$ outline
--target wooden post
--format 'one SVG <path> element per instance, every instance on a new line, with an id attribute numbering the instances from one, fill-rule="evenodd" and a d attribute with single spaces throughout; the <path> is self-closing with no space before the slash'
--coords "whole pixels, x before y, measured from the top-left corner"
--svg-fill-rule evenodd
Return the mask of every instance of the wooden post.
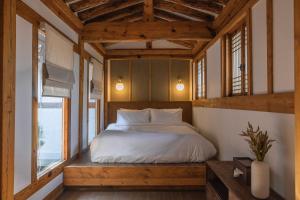
<path id="1" fill-rule="evenodd" d="M 1 74 L 0 83 L 0 100 L 1 104 L 0 111 L 0 126 L 1 130 L 0 137 L 1 159 L 0 162 L 1 166 L 1 170 L 0 174 L 1 178 L 0 188 L 1 192 L 1 200 L 14 200 L 14 146 L 15 124 L 15 90 L 16 64 L 16 0 L 1 0 L 0 3 L 0 76 Z"/>
<path id="2" fill-rule="evenodd" d="M 300 0 L 295 0 L 294 3 L 294 20 L 295 42 L 295 116 L 296 122 L 295 149 L 295 199 L 300 199 L 300 14 L 299 9 L 300 11 Z"/>
<path id="3" fill-rule="evenodd" d="M 104 72 L 104 130 L 107 127 L 108 123 L 108 75 L 109 77 L 108 70 L 107 60 L 104 56 L 103 62 Z"/>
<path id="4" fill-rule="evenodd" d="M 81 156 L 82 148 L 82 134 L 83 128 L 82 124 L 83 118 L 83 90 L 84 72 L 84 41 L 80 38 L 78 44 L 80 60 L 79 71 L 79 107 L 78 126 L 78 153 L 79 157 Z"/>
<path id="5" fill-rule="evenodd" d="M 273 0 L 267 0 L 267 12 L 266 10 L 267 16 L 267 78 L 268 94 L 272 94 L 273 92 Z"/>

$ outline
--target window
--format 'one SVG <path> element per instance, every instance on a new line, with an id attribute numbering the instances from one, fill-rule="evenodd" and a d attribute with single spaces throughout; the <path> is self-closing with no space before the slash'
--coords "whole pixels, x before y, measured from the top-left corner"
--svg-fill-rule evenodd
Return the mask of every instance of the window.
<path id="1" fill-rule="evenodd" d="M 207 56 L 204 56 L 198 61 L 197 66 L 197 99 L 204 98 L 206 98 L 206 61 L 205 57 Z"/>
<path id="2" fill-rule="evenodd" d="M 94 100 L 91 96 L 91 84 L 93 73 L 93 65 L 90 61 L 89 66 L 89 79 L 88 77 L 89 83 L 89 87 L 88 92 L 89 90 L 88 101 L 88 143 L 92 143 L 91 142 L 96 135 L 96 130 L 97 112 L 96 106 L 97 102 L 95 98 Z"/>
<path id="3" fill-rule="evenodd" d="M 39 32 L 38 55 L 38 94 L 38 124 L 37 165 L 37 170 L 38 176 L 42 174 L 46 171 L 54 166 L 64 160 L 63 154 L 64 148 L 63 146 L 64 142 L 64 126 L 63 128 L 64 120 L 63 113 L 64 98 L 56 97 L 46 97 L 42 95 L 42 86 L 43 76 L 42 72 L 45 61 L 45 34 L 41 31 Z"/>
<path id="4" fill-rule="evenodd" d="M 244 24 L 237 29 L 229 35 L 230 55 L 229 54 L 231 61 L 231 66 L 232 76 L 232 80 L 231 89 L 232 95 L 246 95 L 248 92 L 248 76 L 247 55 L 247 26 Z"/>

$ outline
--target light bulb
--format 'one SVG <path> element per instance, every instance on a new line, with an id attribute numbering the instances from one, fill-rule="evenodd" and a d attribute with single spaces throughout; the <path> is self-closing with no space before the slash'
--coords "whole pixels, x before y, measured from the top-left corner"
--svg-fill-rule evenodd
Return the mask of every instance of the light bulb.
<path id="1" fill-rule="evenodd" d="M 124 89 L 124 85 L 121 81 L 120 79 L 116 84 L 116 90 L 121 91 Z"/>
<path id="2" fill-rule="evenodd" d="M 176 85 L 176 89 L 179 91 L 183 91 L 184 89 L 184 85 L 180 79 Z"/>

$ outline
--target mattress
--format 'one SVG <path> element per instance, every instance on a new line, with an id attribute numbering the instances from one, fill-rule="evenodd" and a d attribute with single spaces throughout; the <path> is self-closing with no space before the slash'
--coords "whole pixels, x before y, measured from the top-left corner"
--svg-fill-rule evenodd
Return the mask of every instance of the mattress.
<path id="1" fill-rule="evenodd" d="M 186 123 L 182 122 L 183 123 L 169 124 L 156 124 L 152 123 L 140 124 L 124 125 L 110 124 L 107 129 L 94 138 L 90 146 L 91 158 L 91 162 L 106 163 L 177 163 L 200 162 L 206 161 L 216 154 L 216 150 L 213 144 L 196 131 L 194 127 Z"/>

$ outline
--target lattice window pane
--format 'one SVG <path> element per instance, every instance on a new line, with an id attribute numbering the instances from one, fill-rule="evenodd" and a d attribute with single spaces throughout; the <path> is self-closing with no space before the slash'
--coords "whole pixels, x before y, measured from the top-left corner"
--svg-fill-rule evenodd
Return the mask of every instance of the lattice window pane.
<path id="1" fill-rule="evenodd" d="M 197 96 L 198 98 L 202 98 L 205 97 L 205 59 L 203 58 L 198 61 L 198 65 L 197 78 L 198 76 L 197 85 Z"/>

